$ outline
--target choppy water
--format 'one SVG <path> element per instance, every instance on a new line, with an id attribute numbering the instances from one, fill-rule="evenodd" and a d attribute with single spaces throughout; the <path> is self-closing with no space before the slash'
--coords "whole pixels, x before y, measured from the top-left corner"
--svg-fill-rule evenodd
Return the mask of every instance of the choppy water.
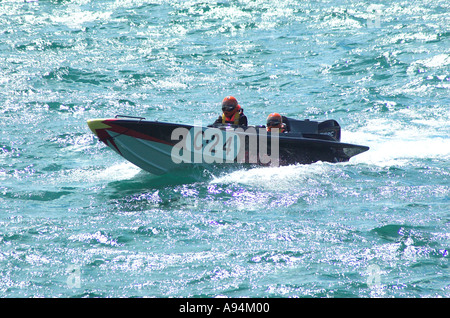
<path id="1" fill-rule="evenodd" d="M 0 1 L 0 297 L 195 297 L 450 297 L 449 251 L 450 247 L 450 6 L 447 0 L 415 1 L 320 1 L 243 0 L 239 1 L 94 0 L 62 1 Z M 343 128 L 343 141 L 371 146 L 371 150 L 343 164 L 320 163 L 285 167 L 196 171 L 156 178 L 136 168 L 99 143 L 86 126 L 87 119 L 125 114 L 173 122 L 213 121 L 220 112 L 220 100 L 229 93 L 237 97 L 252 124 L 262 124 L 269 112 L 277 111 L 296 118 L 337 119 Z"/>

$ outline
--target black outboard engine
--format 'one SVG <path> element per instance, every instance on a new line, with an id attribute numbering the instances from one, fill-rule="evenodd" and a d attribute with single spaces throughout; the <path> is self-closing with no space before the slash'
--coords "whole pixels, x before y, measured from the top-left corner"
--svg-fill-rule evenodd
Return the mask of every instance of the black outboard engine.
<path id="1" fill-rule="evenodd" d="M 306 138 L 312 138 L 328 140 L 340 141 L 341 135 L 341 130 L 340 126 L 337 121 L 331 119 L 321 122 L 314 121 L 308 120 L 298 120 L 286 117 L 283 116 L 283 121 L 286 125 L 287 131 L 291 133 L 300 133 Z"/>
<path id="2" fill-rule="evenodd" d="M 341 135 L 341 130 L 340 126 L 337 121 L 333 120 L 325 120 L 327 121 L 320 122 L 318 125 L 318 133 L 321 135 L 327 135 L 331 137 L 337 141 L 340 141 Z"/>

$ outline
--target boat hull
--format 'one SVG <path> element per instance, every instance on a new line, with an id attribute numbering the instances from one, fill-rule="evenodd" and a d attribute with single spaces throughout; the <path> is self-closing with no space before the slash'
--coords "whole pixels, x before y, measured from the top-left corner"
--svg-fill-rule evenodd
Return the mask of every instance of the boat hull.
<path id="1" fill-rule="evenodd" d="M 336 162 L 347 162 L 351 157 L 367 150 L 368 147 L 343 143 L 333 140 L 327 140 L 303 137 L 300 133 L 284 134 L 272 133 L 266 133 L 265 129 L 251 126 L 245 129 L 236 127 L 216 128 L 150 121 L 139 118 L 113 118 L 109 119 L 97 119 L 89 120 L 88 124 L 93 133 L 105 144 L 127 160 L 146 171 L 159 175 L 194 165 L 231 164 L 285 165 L 294 164 L 308 164 L 319 161 Z"/>

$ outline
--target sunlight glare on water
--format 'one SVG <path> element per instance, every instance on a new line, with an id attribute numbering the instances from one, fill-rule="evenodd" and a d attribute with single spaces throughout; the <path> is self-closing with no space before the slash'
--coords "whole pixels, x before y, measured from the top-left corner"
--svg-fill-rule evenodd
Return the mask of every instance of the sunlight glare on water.
<path id="1" fill-rule="evenodd" d="M 447 0 L 373 3 L 355 0 L 323 1 L 172 1 L 160 0 L 74 1 L 5 1 L 0 3 L 0 269 L 0 295 L 10 297 L 449 297 L 450 125 L 449 109 L 450 61 Z M 370 150 L 342 164 L 323 163 L 274 167 L 233 167 L 185 170 L 157 177 L 139 169 L 99 142 L 85 123 L 91 118 L 112 118 L 117 114 L 145 117 L 149 120 L 192 124 L 196 121 L 211 124 L 221 112 L 220 103 L 226 95 L 235 95 L 252 125 L 264 124 L 268 114 L 276 111 L 292 118 L 317 120 L 336 119 L 341 125 L 343 142 L 370 146 Z"/>

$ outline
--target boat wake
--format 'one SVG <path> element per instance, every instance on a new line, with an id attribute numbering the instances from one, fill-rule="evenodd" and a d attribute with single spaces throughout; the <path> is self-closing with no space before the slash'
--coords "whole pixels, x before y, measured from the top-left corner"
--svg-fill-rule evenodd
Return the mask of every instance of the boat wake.
<path id="1" fill-rule="evenodd" d="M 346 132 L 345 138 L 352 142 L 360 142 L 366 144 L 370 147 L 370 151 L 361 154 L 351 159 L 351 163 L 357 164 L 362 163 L 379 166 L 401 166 L 409 164 L 413 161 L 417 160 L 430 159 L 446 160 L 450 159 L 450 140 L 443 129 L 448 128 L 448 124 L 444 124 L 437 120 L 418 120 L 414 122 L 414 125 L 408 126 L 403 125 L 393 120 L 379 119 L 373 119 L 368 127 L 371 129 L 364 128 L 364 131 Z"/>

